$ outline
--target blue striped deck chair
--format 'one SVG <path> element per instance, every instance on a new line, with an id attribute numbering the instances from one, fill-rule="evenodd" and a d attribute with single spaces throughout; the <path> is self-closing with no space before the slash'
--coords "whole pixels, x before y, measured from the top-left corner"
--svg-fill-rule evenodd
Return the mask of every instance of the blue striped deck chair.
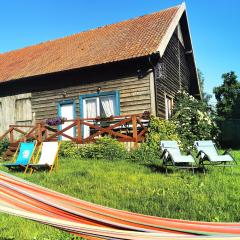
<path id="1" fill-rule="evenodd" d="M 180 169 L 192 169 L 193 174 L 196 167 L 197 169 L 195 160 L 189 151 L 188 155 L 182 155 L 182 154 L 178 145 L 176 141 L 172 141 L 166 140 L 167 141 L 162 141 L 160 142 L 160 146 L 162 153 L 161 158 L 163 159 L 163 163 L 162 165 L 165 169 L 167 173 L 167 167 L 170 166 Z"/>
<path id="2" fill-rule="evenodd" d="M 20 143 L 18 148 L 13 158 L 13 163 L 5 164 L 2 165 L 6 167 L 10 170 L 25 170 L 27 166 L 32 160 L 33 158 L 36 145 L 36 142 L 24 142 Z M 16 162 L 15 160 L 16 158 Z"/>
<path id="3" fill-rule="evenodd" d="M 212 140 L 207 140 L 203 141 L 196 141 L 195 140 L 194 145 L 197 151 L 197 158 L 199 158 L 199 165 L 203 167 L 205 173 L 205 167 L 206 165 L 217 166 L 227 167 L 231 166 L 236 166 L 237 164 L 236 160 L 233 157 L 229 151 L 230 150 L 226 150 L 223 154 L 220 155 L 217 150 L 216 145 Z"/>

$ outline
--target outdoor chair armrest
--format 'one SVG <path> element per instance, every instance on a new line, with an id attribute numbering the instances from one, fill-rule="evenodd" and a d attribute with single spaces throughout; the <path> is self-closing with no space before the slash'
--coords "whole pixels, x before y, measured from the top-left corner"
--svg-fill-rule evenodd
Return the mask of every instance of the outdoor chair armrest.
<path id="1" fill-rule="evenodd" d="M 167 149 L 164 149 L 164 150 L 161 155 L 160 158 L 162 159 L 167 151 Z"/>
<path id="2" fill-rule="evenodd" d="M 202 153 L 206 154 L 201 150 L 197 153 L 196 159 L 197 158 L 202 154 L 200 153 Z"/>

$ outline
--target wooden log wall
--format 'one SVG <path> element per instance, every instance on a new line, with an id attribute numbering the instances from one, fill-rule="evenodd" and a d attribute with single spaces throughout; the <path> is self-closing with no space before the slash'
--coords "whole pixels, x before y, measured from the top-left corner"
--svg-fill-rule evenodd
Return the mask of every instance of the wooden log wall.
<path id="1" fill-rule="evenodd" d="M 165 69 L 163 73 L 163 77 L 155 82 L 156 86 L 156 93 L 157 111 L 157 115 L 162 118 L 165 118 L 165 95 L 167 95 L 174 98 L 175 94 L 180 90 L 180 86 L 188 92 L 190 91 L 190 83 L 191 79 L 189 66 L 185 54 L 185 49 L 179 41 L 177 35 L 174 33 L 169 43 L 161 60 L 160 60 L 163 65 Z M 179 51 L 180 53 L 180 80 L 179 77 Z"/>
<path id="2" fill-rule="evenodd" d="M 57 115 L 57 106 L 58 102 L 63 100 L 70 99 L 76 101 L 76 109 L 77 117 L 80 117 L 79 112 L 79 96 L 85 94 L 97 93 L 97 87 L 101 87 L 101 92 L 104 92 L 118 90 L 120 91 L 120 113 L 124 115 L 125 114 L 129 114 L 140 113 L 146 110 L 150 111 L 151 107 L 150 92 L 150 78 L 149 74 L 140 80 L 135 76 L 99 82 L 89 82 L 85 84 L 83 83 L 78 85 L 46 91 L 32 92 L 32 110 L 34 113 L 36 121 L 58 116 Z M 63 96 L 65 91 L 66 94 L 65 99 Z"/>

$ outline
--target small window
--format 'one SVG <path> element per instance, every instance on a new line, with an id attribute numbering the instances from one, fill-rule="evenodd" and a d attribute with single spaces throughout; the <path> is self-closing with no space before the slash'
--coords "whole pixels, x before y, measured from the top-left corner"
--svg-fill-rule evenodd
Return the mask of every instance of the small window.
<path id="1" fill-rule="evenodd" d="M 185 48 L 184 43 L 182 32 L 180 24 L 178 24 L 177 31 L 178 38 L 184 48 Z"/>
<path id="2" fill-rule="evenodd" d="M 173 98 L 167 95 L 165 97 L 166 113 L 166 119 L 168 119 L 172 116 L 173 104 Z"/>
<path id="3" fill-rule="evenodd" d="M 18 122 L 27 122 L 32 121 L 32 113 L 31 100 L 28 98 L 24 99 L 20 99 L 16 100 L 15 105 L 15 121 Z"/>

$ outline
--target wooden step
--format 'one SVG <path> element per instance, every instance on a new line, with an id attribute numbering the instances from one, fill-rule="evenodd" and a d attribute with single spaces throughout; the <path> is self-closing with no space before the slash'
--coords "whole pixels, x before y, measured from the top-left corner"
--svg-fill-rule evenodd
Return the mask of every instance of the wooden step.
<path id="1" fill-rule="evenodd" d="M 19 144 L 19 142 L 14 142 L 16 143 L 10 143 L 7 149 L 3 155 L 2 157 L 4 161 L 5 160 L 6 161 L 12 158 L 16 152 Z"/>

